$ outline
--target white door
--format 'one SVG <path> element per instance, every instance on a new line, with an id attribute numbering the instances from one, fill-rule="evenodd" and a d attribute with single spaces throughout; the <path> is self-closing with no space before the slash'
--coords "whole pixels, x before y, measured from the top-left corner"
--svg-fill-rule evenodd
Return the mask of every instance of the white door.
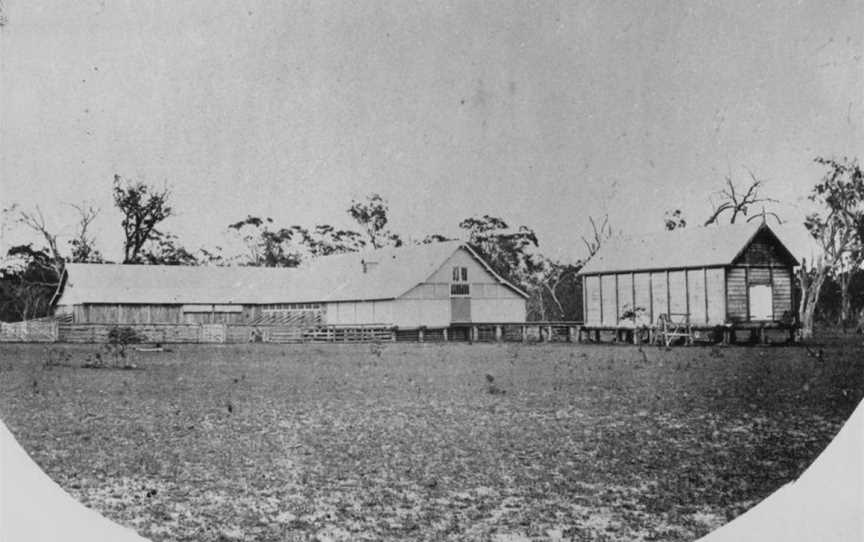
<path id="1" fill-rule="evenodd" d="M 773 320 L 772 293 L 772 287 L 769 285 L 751 285 L 749 288 L 749 314 L 751 320 Z"/>

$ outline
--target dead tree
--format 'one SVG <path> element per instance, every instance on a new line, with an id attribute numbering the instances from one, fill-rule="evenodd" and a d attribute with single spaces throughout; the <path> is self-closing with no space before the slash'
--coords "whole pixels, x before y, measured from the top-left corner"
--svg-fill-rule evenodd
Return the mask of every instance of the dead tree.
<path id="1" fill-rule="evenodd" d="M 92 223 L 99 214 L 99 209 L 83 203 L 79 205 L 75 204 L 69 204 L 79 212 L 79 217 L 76 234 L 69 242 L 72 248 L 71 261 L 76 263 L 91 262 L 102 262 L 102 257 L 95 245 L 95 238 L 87 233 Z"/>
<path id="2" fill-rule="evenodd" d="M 47 225 L 47 222 L 39 206 L 36 206 L 34 214 L 20 210 L 19 219 L 18 221 L 41 236 L 47 245 L 49 255 L 51 256 L 51 266 L 58 276 L 61 274 L 65 260 L 60 252 L 58 244 L 58 235 L 51 232 Z"/>
<path id="3" fill-rule="evenodd" d="M 612 229 L 609 223 L 608 215 L 606 215 L 599 227 L 593 217 L 589 216 L 589 220 L 592 227 L 593 235 L 590 240 L 584 236 L 581 237 L 589 253 L 589 258 L 594 256 L 605 241 L 612 237 Z"/>
<path id="4" fill-rule="evenodd" d="M 761 203 L 777 203 L 775 199 L 759 196 L 759 190 L 763 185 L 763 181 L 757 178 L 752 172 L 748 170 L 751 180 L 750 185 L 743 191 L 736 188 L 730 174 L 725 177 L 727 187 L 718 192 L 721 198 L 720 203 L 716 204 L 710 217 L 705 221 L 704 226 L 719 223 L 721 218 L 724 214 L 729 214 L 729 223 L 734 225 L 739 217 L 747 217 L 750 209 L 754 205 Z M 780 223 L 779 217 L 774 213 L 769 213 L 773 215 Z"/>

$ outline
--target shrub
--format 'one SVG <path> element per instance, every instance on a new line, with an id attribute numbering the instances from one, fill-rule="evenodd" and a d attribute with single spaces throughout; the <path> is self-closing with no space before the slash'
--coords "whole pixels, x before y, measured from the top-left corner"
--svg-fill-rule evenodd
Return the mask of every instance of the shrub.
<path id="1" fill-rule="evenodd" d="M 121 345 L 125 347 L 126 345 L 144 342 L 146 338 L 136 332 L 134 328 L 126 326 L 126 327 L 115 326 L 108 332 L 108 340 L 109 344 Z"/>

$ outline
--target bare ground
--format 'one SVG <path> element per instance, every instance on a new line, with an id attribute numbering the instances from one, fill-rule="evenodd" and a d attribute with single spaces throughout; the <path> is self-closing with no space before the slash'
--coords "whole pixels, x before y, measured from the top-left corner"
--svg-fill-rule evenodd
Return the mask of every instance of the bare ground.
<path id="1" fill-rule="evenodd" d="M 578 345 L 306 345 L 174 346 L 172 352 L 134 354 L 139 370 L 81 368 L 96 346 L 0 345 L 0 416 L 38 463 L 73 496 L 154 540 L 516 540 L 535 539 L 616 540 L 691 540 L 728 521 L 801 473 L 827 444 L 864 395 L 864 364 L 860 339 L 835 340 L 821 347 L 646 348 Z"/>

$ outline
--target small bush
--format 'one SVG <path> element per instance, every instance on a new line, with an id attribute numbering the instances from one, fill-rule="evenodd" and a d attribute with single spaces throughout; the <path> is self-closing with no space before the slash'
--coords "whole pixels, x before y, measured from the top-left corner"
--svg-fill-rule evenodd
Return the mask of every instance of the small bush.
<path id="1" fill-rule="evenodd" d="M 129 359 L 127 352 L 128 345 L 144 342 L 146 338 L 135 331 L 134 328 L 128 327 L 115 326 L 109 331 L 107 344 L 102 347 L 100 352 L 96 352 L 92 356 L 88 356 L 87 361 L 82 367 L 87 368 L 107 368 L 109 367 L 127 369 L 133 369 L 138 367 Z"/>
<path id="2" fill-rule="evenodd" d="M 46 357 L 43 366 L 46 368 L 65 366 L 70 366 L 71 354 L 60 348 L 51 348 L 46 350 Z"/>
<path id="3" fill-rule="evenodd" d="M 109 344 L 123 345 L 124 346 L 131 344 L 137 344 L 145 341 L 147 339 L 130 327 L 125 327 L 115 326 L 109 331 L 108 338 Z"/>

